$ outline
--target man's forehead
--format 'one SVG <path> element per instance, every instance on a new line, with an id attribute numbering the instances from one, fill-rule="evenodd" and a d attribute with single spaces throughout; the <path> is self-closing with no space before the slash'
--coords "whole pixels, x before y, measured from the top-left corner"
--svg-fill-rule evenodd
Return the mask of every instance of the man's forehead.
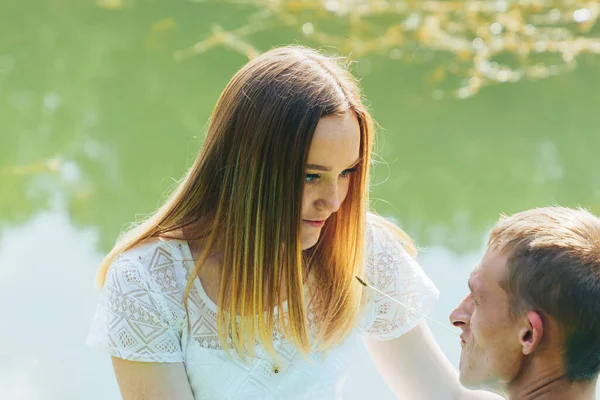
<path id="1" fill-rule="evenodd" d="M 506 271 L 506 256 L 498 252 L 489 248 L 471 273 L 469 279 L 469 286 L 472 291 L 492 291 L 496 289 L 501 289 L 500 284 L 504 278 Z"/>

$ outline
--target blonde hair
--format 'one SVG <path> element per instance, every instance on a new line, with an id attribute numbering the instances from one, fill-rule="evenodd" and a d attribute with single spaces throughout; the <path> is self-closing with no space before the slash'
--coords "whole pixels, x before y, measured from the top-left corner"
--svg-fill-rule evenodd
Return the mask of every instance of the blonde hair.
<path id="1" fill-rule="evenodd" d="M 157 237 L 202 224 L 203 252 L 190 275 L 185 291 L 185 306 L 187 311 L 189 291 L 207 257 L 216 251 L 222 254 L 221 277 L 218 300 L 218 329 L 223 349 L 234 349 L 241 357 L 252 356 L 257 338 L 272 355 L 274 325 L 280 326 L 284 335 L 304 354 L 309 353 L 313 344 L 324 351 L 340 342 L 351 330 L 360 311 L 362 287 L 353 280 L 355 275 L 363 276 L 365 227 L 368 204 L 368 173 L 373 136 L 373 122 L 361 100 L 357 82 L 341 63 L 314 50 L 298 46 L 289 46 L 271 50 L 252 60 L 237 72 L 223 91 L 214 109 L 203 146 L 193 165 L 165 204 L 145 221 L 125 234 L 102 262 L 97 281 L 102 285 L 108 268 L 118 255 L 152 237 Z M 339 211 L 329 218 L 316 245 L 303 252 L 300 245 L 300 217 L 306 162 L 315 127 L 323 116 L 341 114 L 348 111 L 355 113 L 360 125 L 360 161 L 350 183 L 348 194 Z M 311 299 L 316 321 L 316 336 L 312 345 L 309 338 L 307 309 L 303 290 L 305 266 L 311 270 Z M 282 287 L 287 295 L 287 318 L 281 312 L 276 321 L 273 307 L 283 310 Z"/>
<path id="2" fill-rule="evenodd" d="M 514 318 L 533 310 L 556 319 L 565 334 L 564 355 L 566 374 L 573 380 L 593 379 L 600 371 L 600 265 L 600 219 L 586 210 L 555 206 L 529 210 L 501 218 L 491 232 L 488 246 L 506 256 L 507 272 L 499 284 L 509 296 L 509 311 Z"/>

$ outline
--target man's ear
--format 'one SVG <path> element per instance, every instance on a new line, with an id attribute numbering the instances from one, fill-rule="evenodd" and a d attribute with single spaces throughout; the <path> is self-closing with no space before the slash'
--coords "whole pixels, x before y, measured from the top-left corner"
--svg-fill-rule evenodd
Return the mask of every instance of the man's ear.
<path id="1" fill-rule="evenodd" d="M 542 319 L 538 313 L 534 311 L 529 311 L 525 316 L 526 322 L 528 326 L 521 329 L 520 332 L 520 339 L 523 355 L 531 355 L 539 345 L 541 341 L 543 332 L 543 323 Z"/>

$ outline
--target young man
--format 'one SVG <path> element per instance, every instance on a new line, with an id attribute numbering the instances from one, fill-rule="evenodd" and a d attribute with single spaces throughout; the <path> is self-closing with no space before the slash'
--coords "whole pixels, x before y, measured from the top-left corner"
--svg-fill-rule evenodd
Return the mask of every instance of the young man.
<path id="1" fill-rule="evenodd" d="M 486 253 L 469 278 L 470 293 L 450 315 L 451 324 L 462 329 L 461 341 L 460 380 L 465 387 L 484 389 L 508 396 L 512 400 L 532 399 L 541 400 L 566 399 L 570 400 L 595 399 L 596 383 L 600 367 L 600 219 L 585 210 L 560 207 L 547 207 L 527 211 L 501 218 L 491 232 Z"/>

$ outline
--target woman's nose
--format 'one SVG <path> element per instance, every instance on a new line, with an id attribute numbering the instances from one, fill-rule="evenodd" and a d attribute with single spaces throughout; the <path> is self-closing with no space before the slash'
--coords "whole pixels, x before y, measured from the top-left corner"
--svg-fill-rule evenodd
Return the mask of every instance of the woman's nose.
<path id="1" fill-rule="evenodd" d="M 320 204 L 320 208 L 324 208 L 328 210 L 328 211 L 332 213 L 338 211 L 341 205 L 341 202 L 339 196 L 339 188 L 337 183 L 332 183 L 326 186 L 323 191 L 319 199 Z"/>

